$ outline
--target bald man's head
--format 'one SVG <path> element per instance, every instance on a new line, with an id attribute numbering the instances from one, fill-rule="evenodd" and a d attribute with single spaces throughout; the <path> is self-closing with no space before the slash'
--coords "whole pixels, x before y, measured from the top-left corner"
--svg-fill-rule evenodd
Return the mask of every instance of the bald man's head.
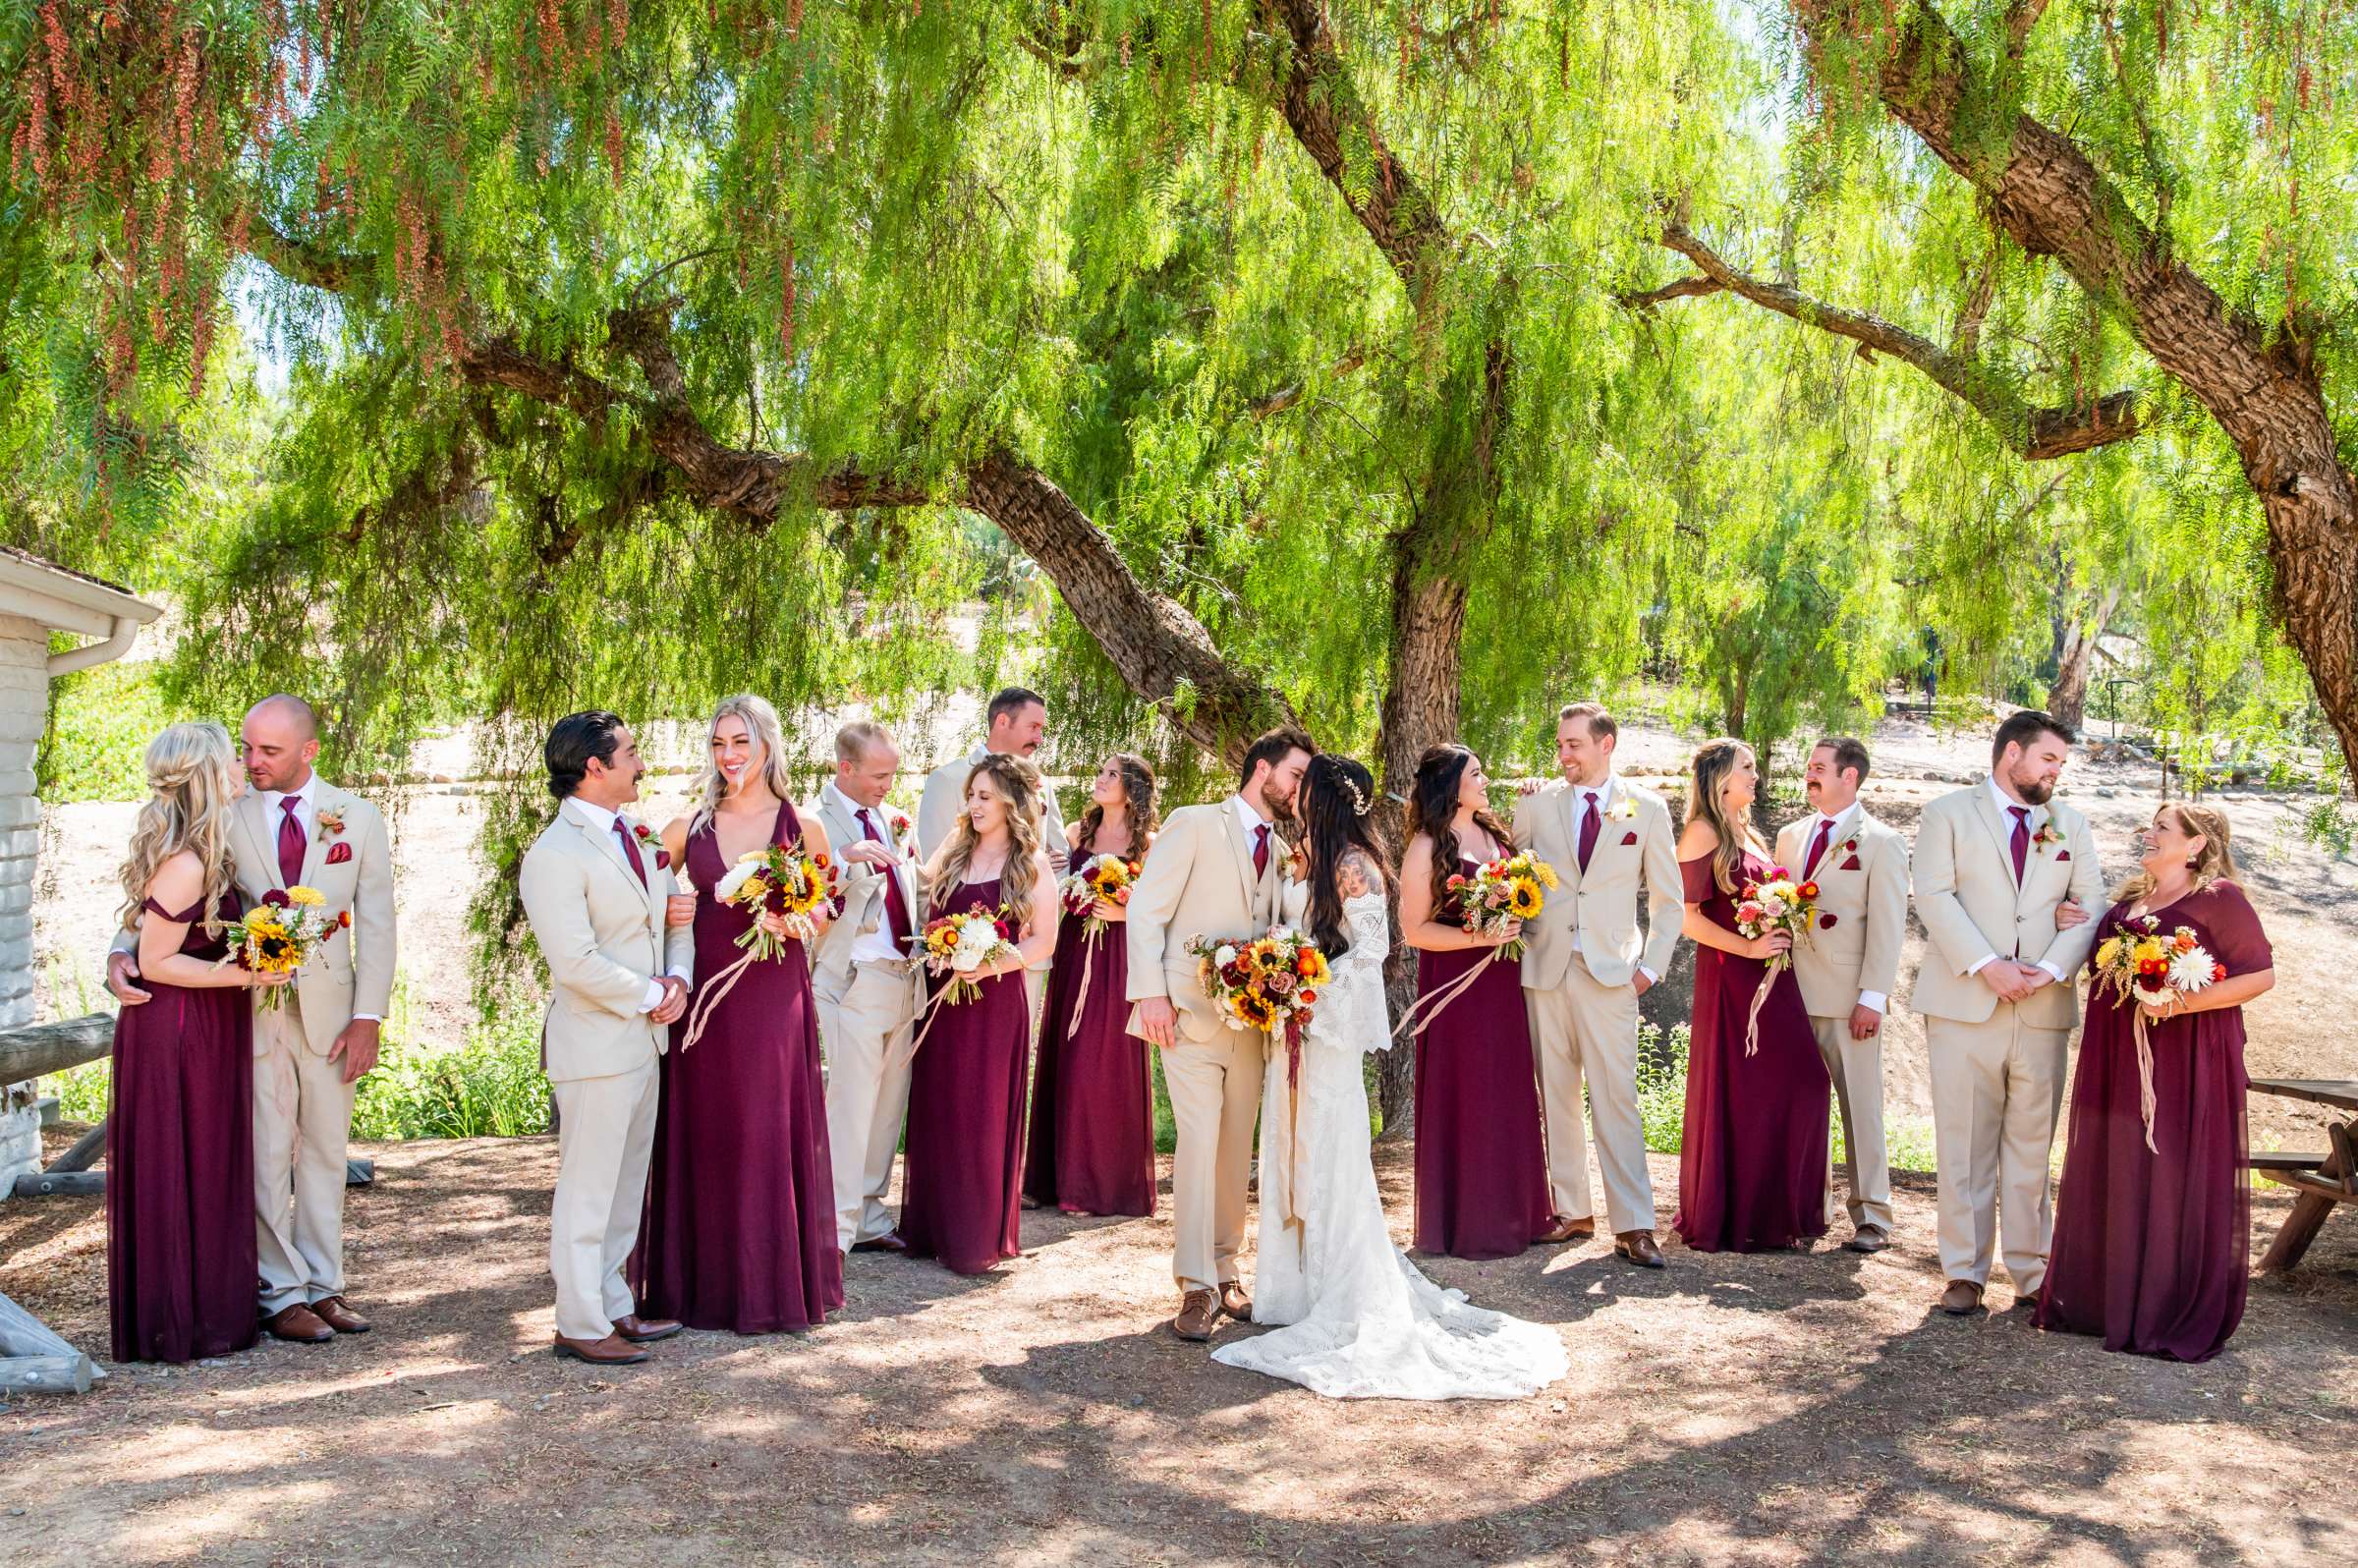
<path id="1" fill-rule="evenodd" d="M 259 790 L 285 793 L 298 790 L 309 780 L 318 749 L 316 711 L 299 697 L 281 694 L 265 698 L 251 708 L 242 725 L 243 761 L 253 785 Z"/>

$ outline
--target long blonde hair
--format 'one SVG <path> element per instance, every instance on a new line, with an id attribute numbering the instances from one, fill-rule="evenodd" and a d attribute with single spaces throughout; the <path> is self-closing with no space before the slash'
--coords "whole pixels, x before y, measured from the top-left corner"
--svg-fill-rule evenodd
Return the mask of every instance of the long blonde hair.
<path id="1" fill-rule="evenodd" d="M 124 927 L 137 928 L 157 868 L 183 849 L 195 852 L 202 867 L 204 892 L 201 921 L 208 925 L 217 922 L 219 902 L 233 881 L 229 835 L 237 773 L 236 753 L 228 731 L 219 722 L 207 720 L 174 724 L 157 735 L 144 752 L 144 767 L 151 795 L 139 811 L 121 877 L 125 900 L 118 919 Z"/>
<path id="2" fill-rule="evenodd" d="M 1007 802 L 1011 846 L 1000 881 L 1001 896 L 1020 931 L 1028 931 L 1039 849 L 1043 779 L 1036 765 L 1014 755 L 991 754 L 972 769 L 961 789 L 961 800 L 977 775 L 987 775 Z M 928 907 L 939 910 L 964 882 L 979 842 L 970 817 L 962 808 L 950 834 L 933 859 Z"/>
<path id="3" fill-rule="evenodd" d="M 2168 802 L 2163 809 L 2175 814 L 2180 830 L 2203 837 L 2205 844 L 2192 868 L 2189 894 L 2200 892 L 2220 880 L 2235 877 L 2237 868 L 2231 853 L 2229 825 L 2224 813 L 2217 809 L 2188 803 Z M 2149 896 L 2157 887 L 2153 876 L 2140 866 L 2115 893 L 2115 902 L 2133 902 Z"/>
<path id="4" fill-rule="evenodd" d="M 710 742 L 721 720 L 734 715 L 744 723 L 752 739 L 764 750 L 763 781 L 780 802 L 793 799 L 793 785 L 786 768 L 785 746 L 781 721 L 772 703 L 756 694 L 739 694 L 720 700 L 708 721 L 705 763 L 696 788 L 698 803 L 691 817 L 691 833 L 708 825 L 727 792 L 727 781 L 711 758 Z"/>
<path id="5" fill-rule="evenodd" d="M 1748 849 L 1766 856 L 1767 850 L 1748 817 L 1732 819 L 1721 798 L 1722 785 L 1741 759 L 1752 759 L 1755 755 L 1745 743 L 1730 737 L 1709 741 L 1693 755 L 1686 818 L 1691 823 L 1699 818 L 1712 828 L 1718 840 L 1712 857 L 1714 885 L 1732 896 L 1743 883 L 1742 859 Z"/>

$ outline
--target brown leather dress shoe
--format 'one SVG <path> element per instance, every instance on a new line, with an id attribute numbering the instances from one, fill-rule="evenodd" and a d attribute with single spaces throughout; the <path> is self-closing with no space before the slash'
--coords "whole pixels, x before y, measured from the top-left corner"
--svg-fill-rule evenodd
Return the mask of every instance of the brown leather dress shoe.
<path id="1" fill-rule="evenodd" d="M 899 1256 L 908 1254 L 908 1244 L 895 1231 L 881 1236 L 856 1241 L 849 1251 L 856 1253 L 880 1253 Z"/>
<path id="2" fill-rule="evenodd" d="M 634 1344 L 642 1344 L 670 1337 L 681 1332 L 684 1324 L 675 1320 L 649 1319 L 634 1315 L 627 1315 L 613 1321 L 613 1335 Z"/>
<path id="3" fill-rule="evenodd" d="M 1968 1280 L 1950 1280 L 1938 1301 L 1939 1310 L 1948 1315 L 1961 1316 L 1970 1315 L 1981 1308 L 1983 1299 L 1983 1287 Z"/>
<path id="4" fill-rule="evenodd" d="M 1666 1265 L 1652 1230 L 1642 1229 L 1615 1234 L 1614 1254 L 1636 1265 L 1651 1268 L 1662 1268 Z"/>
<path id="5" fill-rule="evenodd" d="M 1253 1306 L 1240 1281 L 1224 1281 L 1218 1287 L 1219 1310 L 1237 1321 L 1252 1322 Z"/>
<path id="6" fill-rule="evenodd" d="M 1549 1228 L 1535 1239 L 1537 1243 L 1549 1245 L 1592 1240 L 1595 1234 L 1594 1218 L 1568 1218 L 1552 1215 Z"/>
<path id="7" fill-rule="evenodd" d="M 1845 1249 L 1857 1253 L 1873 1255 L 1888 1249 L 1891 1244 L 1887 1233 L 1879 1226 L 1865 1225 L 1858 1228 L 1854 1236 L 1845 1244 Z"/>
<path id="8" fill-rule="evenodd" d="M 596 1366 L 624 1366 L 649 1360 L 649 1353 L 613 1334 L 597 1340 L 571 1338 L 560 1334 L 554 1336 L 554 1353 L 560 1359 L 573 1359 Z"/>
<path id="9" fill-rule="evenodd" d="M 361 1334 L 368 1332 L 372 1326 L 368 1320 L 351 1310 L 341 1295 L 332 1295 L 309 1304 L 310 1312 L 338 1334 Z"/>
<path id="10" fill-rule="evenodd" d="M 1192 1290 L 1185 1293 L 1181 1308 L 1169 1325 L 1172 1332 L 1181 1339 L 1193 1342 L 1208 1341 L 1219 1311 L 1214 1293 L 1207 1290 Z"/>
<path id="11" fill-rule="evenodd" d="M 325 1343 L 337 1337 L 333 1328 L 308 1306 L 298 1303 L 262 1317 L 260 1327 L 273 1337 L 285 1341 L 303 1343 Z"/>

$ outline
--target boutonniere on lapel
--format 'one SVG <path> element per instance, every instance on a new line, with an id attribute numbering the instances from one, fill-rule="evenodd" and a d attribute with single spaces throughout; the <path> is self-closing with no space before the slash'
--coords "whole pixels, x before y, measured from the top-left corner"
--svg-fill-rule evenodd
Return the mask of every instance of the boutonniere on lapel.
<path id="1" fill-rule="evenodd" d="M 1836 868 L 1843 870 L 1858 870 L 1863 868 L 1859 856 L 1859 840 L 1855 834 L 1840 846 L 1839 852 L 1843 858 Z M 1830 916 L 1826 924 L 1831 924 Z"/>
<path id="2" fill-rule="evenodd" d="M 1621 796 L 1605 809 L 1603 814 L 1606 821 L 1621 822 L 1634 822 L 1637 812 L 1636 801 L 1628 796 Z M 1626 832 L 1620 842 L 1624 847 L 1636 845 L 1638 841 L 1635 830 Z"/>
<path id="3" fill-rule="evenodd" d="M 331 841 L 323 863 L 329 867 L 348 863 L 354 858 L 351 844 L 342 840 L 345 824 L 342 812 L 322 808 L 316 811 L 315 837 L 321 841 Z"/>
<path id="4" fill-rule="evenodd" d="M 671 858 L 662 846 L 659 834 L 641 822 L 633 822 L 630 827 L 642 850 L 652 854 L 655 869 L 669 869 Z"/>
<path id="5" fill-rule="evenodd" d="M 910 831 L 912 826 L 910 818 L 896 812 L 889 813 L 888 820 L 896 840 Z"/>
<path id="6" fill-rule="evenodd" d="M 2060 847 L 2065 843 L 2064 836 L 2053 828 L 2050 823 L 2044 823 L 2032 836 L 2032 843 L 2037 853 L 2044 857 L 2049 854 L 2050 847 L 2054 847 L 2054 859 L 2059 863 L 2069 862 L 2071 858 L 2068 849 Z"/>

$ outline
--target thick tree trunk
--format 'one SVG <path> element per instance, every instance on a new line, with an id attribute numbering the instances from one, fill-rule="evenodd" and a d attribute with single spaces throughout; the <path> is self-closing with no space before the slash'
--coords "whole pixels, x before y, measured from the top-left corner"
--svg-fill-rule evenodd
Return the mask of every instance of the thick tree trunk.
<path id="1" fill-rule="evenodd" d="M 2354 775 L 2358 773 L 2358 477 L 2344 465 L 2315 364 L 2315 342 L 2298 335 L 2276 337 L 2245 312 L 2231 308 L 2141 217 L 2071 138 L 2019 113 L 2007 156 L 1988 156 L 1989 139 L 1974 130 L 2003 106 L 1987 97 L 2003 86 L 1973 70 L 1963 41 L 1929 3 L 1908 10 L 1898 40 L 1874 85 L 1885 108 L 1975 189 L 1987 220 L 2032 254 L 2053 257 L 2090 297 L 2116 316 L 2162 368 L 2208 411 L 2234 447 L 2267 521 L 2276 606 L 2288 638 L 2301 655 Z M 1875 35 L 1887 12 L 1853 0 L 1790 0 L 1812 49 Z"/>
<path id="2" fill-rule="evenodd" d="M 2076 619 L 2060 623 L 2057 650 L 2057 671 L 2047 700 L 2047 712 L 2076 733 L 2084 728 L 2087 693 L 2094 660 L 2107 624 L 2121 596 L 2118 588 L 2111 588 L 2103 592 L 2091 619 Z"/>

